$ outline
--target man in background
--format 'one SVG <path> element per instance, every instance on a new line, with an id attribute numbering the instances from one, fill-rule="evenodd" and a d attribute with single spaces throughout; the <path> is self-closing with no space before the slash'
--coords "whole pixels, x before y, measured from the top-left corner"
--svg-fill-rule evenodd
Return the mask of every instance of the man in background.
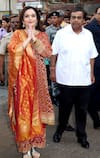
<path id="1" fill-rule="evenodd" d="M 9 18 L 11 19 L 10 24 L 9 32 L 1 39 L 0 44 L 0 77 L 1 85 L 5 85 L 5 81 L 7 81 L 7 59 L 8 61 L 7 54 L 7 46 L 11 38 L 13 33 L 19 26 L 19 19 L 18 15 L 13 15 Z M 6 84 L 7 86 L 7 83 Z"/>
<path id="2" fill-rule="evenodd" d="M 99 54 L 97 58 L 95 59 L 94 70 L 95 78 L 95 82 L 91 87 L 91 94 L 90 101 L 88 109 L 88 111 L 93 121 L 93 125 L 94 129 L 96 129 L 100 128 L 100 117 L 98 111 L 100 111 L 100 6 L 96 8 L 95 13 L 93 19 L 84 27 L 86 28 L 92 32 L 94 40 L 97 50 Z"/>

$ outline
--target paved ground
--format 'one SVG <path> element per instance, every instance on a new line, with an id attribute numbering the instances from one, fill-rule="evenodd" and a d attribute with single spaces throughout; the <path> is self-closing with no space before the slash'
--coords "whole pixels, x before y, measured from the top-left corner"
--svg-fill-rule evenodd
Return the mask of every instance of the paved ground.
<path id="1" fill-rule="evenodd" d="M 98 130 L 94 130 L 92 126 L 92 121 L 91 121 L 89 116 L 88 115 L 87 131 L 88 135 L 88 139 L 90 143 L 90 149 L 88 150 L 81 147 L 80 146 L 76 141 L 75 133 L 73 132 L 64 132 L 62 139 L 60 143 L 53 143 L 52 138 L 52 136 L 55 131 L 56 126 L 48 126 L 47 129 L 47 144 L 46 148 L 39 150 L 41 153 L 41 158 L 100 158 L 100 129 Z M 7 113 L 7 89 L 3 88 L 4 89 L 0 88 L 0 158 L 20 158 L 23 156 L 17 152 L 16 146 L 12 132 L 10 128 L 9 121 Z M 73 112 L 70 119 L 70 123 L 74 126 L 74 119 Z M 56 107 L 55 108 L 55 112 L 57 118 L 57 112 L 58 108 Z"/>

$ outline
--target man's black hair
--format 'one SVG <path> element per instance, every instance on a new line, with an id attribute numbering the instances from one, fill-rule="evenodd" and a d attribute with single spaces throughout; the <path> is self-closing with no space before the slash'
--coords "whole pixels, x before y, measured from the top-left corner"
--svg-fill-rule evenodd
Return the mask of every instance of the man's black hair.
<path id="1" fill-rule="evenodd" d="M 71 13 L 74 12 L 80 11 L 83 12 L 83 18 L 86 19 L 87 14 L 85 10 L 81 7 L 80 6 L 76 6 L 76 7 L 72 9 Z"/>

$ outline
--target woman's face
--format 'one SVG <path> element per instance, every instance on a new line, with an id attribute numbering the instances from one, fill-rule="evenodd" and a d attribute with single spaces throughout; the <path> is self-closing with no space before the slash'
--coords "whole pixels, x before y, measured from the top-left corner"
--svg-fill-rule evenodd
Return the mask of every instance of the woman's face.
<path id="1" fill-rule="evenodd" d="M 24 14 L 23 18 L 23 22 L 26 28 L 28 28 L 32 27 L 32 28 L 36 27 L 37 23 L 37 19 L 36 12 L 32 9 L 28 9 Z"/>

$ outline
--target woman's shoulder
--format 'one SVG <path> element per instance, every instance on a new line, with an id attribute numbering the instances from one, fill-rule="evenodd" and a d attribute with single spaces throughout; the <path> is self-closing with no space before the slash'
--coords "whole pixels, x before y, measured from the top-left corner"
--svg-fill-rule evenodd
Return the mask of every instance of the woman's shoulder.
<path id="1" fill-rule="evenodd" d="M 22 38 L 24 35 L 26 38 L 26 34 L 24 30 L 23 29 L 19 29 L 15 31 L 14 30 L 13 36 L 20 38 Z"/>

